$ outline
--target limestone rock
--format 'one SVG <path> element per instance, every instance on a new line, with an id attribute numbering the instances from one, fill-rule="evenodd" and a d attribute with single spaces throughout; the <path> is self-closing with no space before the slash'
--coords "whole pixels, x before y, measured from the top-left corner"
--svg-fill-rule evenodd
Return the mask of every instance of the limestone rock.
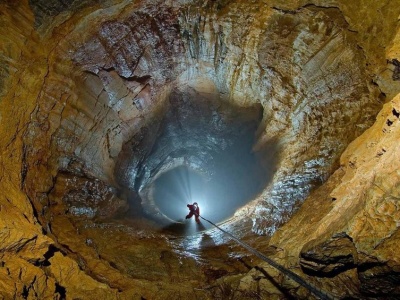
<path id="1" fill-rule="evenodd" d="M 74 297 L 85 298 L 90 292 L 90 297 L 94 298 L 111 299 L 116 299 L 118 291 L 111 288 L 106 284 L 96 281 L 81 271 L 77 263 L 73 260 L 64 256 L 60 253 L 56 252 L 53 257 L 49 259 L 50 265 L 48 268 L 50 273 L 56 280 L 62 294 L 61 297 Z"/>
<path id="2" fill-rule="evenodd" d="M 45 271 L 23 259 L 15 257 L 15 255 L 3 255 L 0 259 L 0 296 L 4 299 L 13 299 L 17 298 L 22 299 L 45 299 L 62 298 L 57 289 L 57 284 L 55 280 L 47 275 Z"/>
<path id="3" fill-rule="evenodd" d="M 330 240 L 318 245 L 313 245 L 313 240 L 304 246 L 300 254 L 300 265 L 306 273 L 311 273 L 318 276 L 333 276 L 348 269 L 354 268 L 357 264 L 358 256 L 357 251 L 350 237 L 349 237 L 344 233 L 340 233 L 334 235 Z"/>
<path id="4" fill-rule="evenodd" d="M 303 246 L 303 256 L 307 256 L 308 246 L 304 246 L 309 241 L 313 245 L 318 245 L 319 253 L 310 256 L 319 258 L 319 262 L 329 258 L 324 256 L 324 246 L 331 245 L 326 243 L 335 232 L 344 232 L 352 238 L 352 243 L 356 249 L 357 255 L 347 240 L 347 256 L 350 260 L 350 266 L 357 261 L 357 275 L 352 275 L 355 282 L 359 281 L 362 287 L 359 293 L 379 295 L 390 293 L 397 296 L 397 282 L 398 272 L 395 266 L 399 265 L 398 247 L 399 237 L 397 225 L 399 215 L 397 201 L 398 179 L 397 172 L 399 165 L 397 143 L 399 131 L 399 121 L 398 117 L 400 94 L 386 104 L 378 116 L 375 124 L 351 144 L 343 154 L 341 160 L 342 168 L 335 173 L 327 183 L 314 193 L 310 197 L 296 215 L 272 240 L 275 245 L 284 248 L 291 253 L 300 253 Z M 298 222 L 303 222 L 307 220 L 309 231 L 305 228 L 298 230 Z M 312 267 L 322 271 L 328 264 L 326 263 Z M 318 215 L 313 214 L 314 207 L 319 207 Z"/>
<path id="5" fill-rule="evenodd" d="M 126 200 L 121 200 L 116 196 L 117 190 L 107 185 L 103 182 L 97 179 L 92 179 L 85 177 L 74 176 L 73 174 L 58 173 L 54 188 L 49 196 L 51 202 L 54 198 L 56 202 L 61 200 L 63 201 L 58 204 L 65 205 L 68 213 L 77 216 L 85 216 L 88 218 L 109 218 L 119 213 L 125 212 L 128 208 Z"/>

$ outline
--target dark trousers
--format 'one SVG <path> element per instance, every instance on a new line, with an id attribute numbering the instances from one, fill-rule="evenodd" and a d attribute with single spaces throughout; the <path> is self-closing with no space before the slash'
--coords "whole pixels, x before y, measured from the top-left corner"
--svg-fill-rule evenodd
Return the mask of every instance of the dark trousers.
<path id="1" fill-rule="evenodd" d="M 186 217 L 186 219 L 188 219 L 192 217 L 194 215 L 195 215 L 195 219 L 198 224 L 200 222 L 198 214 L 197 216 L 194 211 L 190 211 L 190 212 Z"/>

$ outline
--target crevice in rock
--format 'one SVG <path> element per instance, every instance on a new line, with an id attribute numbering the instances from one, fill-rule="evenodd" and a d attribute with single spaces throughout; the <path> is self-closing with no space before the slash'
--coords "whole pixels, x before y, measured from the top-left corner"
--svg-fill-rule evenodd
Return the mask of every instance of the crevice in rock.
<path id="1" fill-rule="evenodd" d="M 28 299 L 29 291 L 30 287 L 28 287 L 24 285 L 22 291 L 21 295 L 23 299 Z"/>
<path id="2" fill-rule="evenodd" d="M 43 255 L 44 257 L 44 259 L 41 263 L 40 261 L 40 265 L 46 267 L 51 265 L 49 259 L 53 257 L 56 252 L 62 252 L 61 250 L 54 245 L 50 245 L 48 251 Z"/>
<path id="3" fill-rule="evenodd" d="M 397 118 L 399 119 L 400 115 L 400 112 L 398 111 L 394 108 L 392 110 L 392 114 Z"/>
<path id="4" fill-rule="evenodd" d="M 58 283 L 55 283 L 55 293 L 59 295 L 60 299 L 61 300 L 62 300 L 66 299 L 67 293 L 67 292 L 66 288 Z"/>
<path id="5" fill-rule="evenodd" d="M 310 242 L 304 246 L 300 254 L 300 265 L 305 273 L 309 275 L 321 277 L 334 277 L 343 272 L 350 269 L 356 268 L 358 259 L 358 254 L 352 239 L 344 232 L 333 235 L 332 238 L 315 246 L 315 241 Z"/>

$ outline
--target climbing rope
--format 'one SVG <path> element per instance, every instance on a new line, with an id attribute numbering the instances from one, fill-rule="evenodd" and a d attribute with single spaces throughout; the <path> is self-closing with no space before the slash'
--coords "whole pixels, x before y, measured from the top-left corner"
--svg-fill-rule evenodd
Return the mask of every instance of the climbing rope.
<path id="1" fill-rule="evenodd" d="M 282 266 L 250 246 L 239 239 L 230 233 L 226 231 L 217 225 L 203 217 L 199 215 L 199 217 L 212 225 L 228 236 L 236 242 L 245 248 L 256 256 L 265 261 L 272 266 L 299 284 L 307 289 L 312 293 L 319 298 L 323 300 L 334 300 L 335 298 L 318 289 L 312 285 L 308 283 L 298 275 Z"/>

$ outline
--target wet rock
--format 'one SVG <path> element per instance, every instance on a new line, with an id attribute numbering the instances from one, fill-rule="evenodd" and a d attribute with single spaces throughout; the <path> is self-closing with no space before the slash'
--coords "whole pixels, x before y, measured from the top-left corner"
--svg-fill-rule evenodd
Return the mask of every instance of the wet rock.
<path id="1" fill-rule="evenodd" d="M 59 173 L 57 177 L 53 191 L 50 195 L 50 199 L 56 202 L 63 201 L 59 204 L 65 204 L 68 213 L 74 216 L 84 216 L 88 218 L 109 218 L 115 216 L 116 214 L 125 212 L 128 208 L 127 202 L 117 197 L 117 190 L 107 185 L 100 180 L 77 176 L 65 173 Z"/>

